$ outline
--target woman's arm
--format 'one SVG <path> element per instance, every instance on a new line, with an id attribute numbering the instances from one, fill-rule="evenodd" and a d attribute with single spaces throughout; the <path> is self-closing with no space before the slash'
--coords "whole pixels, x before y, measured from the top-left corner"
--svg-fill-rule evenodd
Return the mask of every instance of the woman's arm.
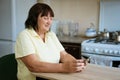
<path id="1" fill-rule="evenodd" d="M 63 67 L 62 69 L 62 64 L 56 63 L 51 63 L 39 61 L 38 57 L 34 54 L 33 54 L 20 58 L 31 72 L 64 72 Z"/>
<path id="2" fill-rule="evenodd" d="M 31 72 L 76 72 L 76 67 L 73 66 L 76 66 L 76 63 L 53 63 L 43 62 L 39 61 L 39 60 L 35 54 L 33 54 L 20 58 Z"/>
<path id="3" fill-rule="evenodd" d="M 52 63 L 39 61 L 38 57 L 34 54 L 31 54 L 27 56 L 20 58 L 31 72 L 66 72 L 64 73 L 68 72 L 66 73 L 73 72 L 77 72 L 83 70 L 81 69 L 85 67 L 84 66 L 80 66 L 84 64 L 82 63 L 78 60 L 77 60 L 72 56 L 64 51 L 61 53 L 61 59 L 62 63 Z"/>
<path id="4" fill-rule="evenodd" d="M 77 60 L 71 55 L 65 51 L 61 51 L 60 54 L 60 61 L 63 62 L 73 62 Z"/>

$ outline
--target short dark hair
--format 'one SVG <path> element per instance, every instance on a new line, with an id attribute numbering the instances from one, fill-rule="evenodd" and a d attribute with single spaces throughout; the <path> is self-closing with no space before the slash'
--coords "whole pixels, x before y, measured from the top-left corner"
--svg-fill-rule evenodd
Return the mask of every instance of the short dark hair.
<path id="1" fill-rule="evenodd" d="M 42 18 L 42 16 L 47 16 L 50 12 L 50 16 L 53 17 L 54 17 L 54 13 L 50 6 L 44 3 L 37 3 L 31 7 L 28 14 L 28 17 L 25 22 L 25 28 L 29 28 L 27 29 L 33 28 L 34 30 L 38 29 L 37 22 L 37 20 L 40 13 Z"/>

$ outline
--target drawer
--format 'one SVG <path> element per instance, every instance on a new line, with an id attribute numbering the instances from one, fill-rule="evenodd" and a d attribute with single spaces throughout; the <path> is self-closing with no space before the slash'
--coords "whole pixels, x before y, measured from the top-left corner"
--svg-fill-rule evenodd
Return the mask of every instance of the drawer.
<path id="1" fill-rule="evenodd" d="M 79 59 L 81 58 L 81 48 L 80 44 L 76 44 L 72 43 L 73 44 L 69 43 L 62 43 L 63 46 L 67 52 L 76 58 Z"/>

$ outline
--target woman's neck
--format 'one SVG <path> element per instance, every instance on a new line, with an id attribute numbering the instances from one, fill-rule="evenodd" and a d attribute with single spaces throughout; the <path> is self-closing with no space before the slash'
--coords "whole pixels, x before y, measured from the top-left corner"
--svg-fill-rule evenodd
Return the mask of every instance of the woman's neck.
<path id="1" fill-rule="evenodd" d="M 44 32 L 36 31 L 37 33 L 43 41 L 44 43 L 45 41 L 45 33 Z"/>

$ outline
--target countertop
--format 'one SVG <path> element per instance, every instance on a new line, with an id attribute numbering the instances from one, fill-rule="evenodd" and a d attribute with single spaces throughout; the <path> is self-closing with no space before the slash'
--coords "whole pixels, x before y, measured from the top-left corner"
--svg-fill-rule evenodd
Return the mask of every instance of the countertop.
<path id="1" fill-rule="evenodd" d="M 82 43 L 82 41 L 89 39 L 90 39 L 90 38 L 83 36 L 72 37 L 66 36 L 57 36 L 60 41 L 63 42 L 76 43 Z"/>
<path id="2" fill-rule="evenodd" d="M 35 75 L 39 77 L 41 77 L 51 80 L 120 80 L 120 68 L 108 67 L 105 66 L 105 67 L 98 65 L 92 64 L 88 64 L 86 68 L 86 69 L 81 72 L 75 73 L 32 73 Z"/>

